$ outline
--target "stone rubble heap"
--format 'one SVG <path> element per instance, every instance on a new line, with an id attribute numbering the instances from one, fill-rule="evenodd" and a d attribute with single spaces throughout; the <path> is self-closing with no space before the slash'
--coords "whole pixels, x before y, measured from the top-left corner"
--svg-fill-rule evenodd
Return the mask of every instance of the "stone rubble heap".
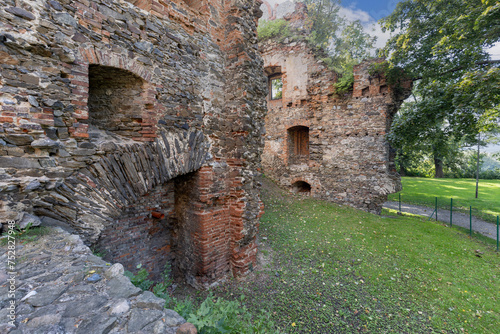
<path id="1" fill-rule="evenodd" d="M 134 286 L 126 276 L 122 265 L 118 263 L 112 265 L 93 255 L 90 249 L 84 245 L 79 236 L 70 234 L 59 228 L 53 228 L 50 234 L 42 236 L 34 242 L 18 243 L 16 249 L 16 311 L 15 328 L 9 325 L 8 320 L 10 301 L 7 280 L 11 278 L 6 267 L 7 263 L 7 246 L 2 246 L 2 255 L 0 259 L 0 332 L 13 334 L 30 333 L 158 333 L 172 334 L 177 333 L 187 333 L 182 329 L 194 327 L 174 311 L 164 308 L 165 300 L 154 296 L 152 292 L 142 290 Z"/>

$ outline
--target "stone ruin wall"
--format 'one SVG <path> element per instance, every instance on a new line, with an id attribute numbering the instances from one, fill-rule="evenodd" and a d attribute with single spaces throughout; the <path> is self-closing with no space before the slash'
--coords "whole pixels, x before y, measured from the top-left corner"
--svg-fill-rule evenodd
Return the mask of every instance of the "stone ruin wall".
<path id="1" fill-rule="evenodd" d="M 176 0 L 86 1 L 0 0 L 0 218 L 2 222 L 36 215 L 46 224 L 61 225 L 78 233 L 88 245 L 94 245 L 105 253 L 105 259 L 121 262 L 131 271 L 140 262 L 157 277 L 169 260 L 175 271 L 195 287 L 206 286 L 223 278 L 231 272 L 236 276 L 244 275 L 252 268 L 257 252 L 255 240 L 262 208 L 256 180 L 263 146 L 263 123 L 266 89 L 262 60 L 257 52 L 256 25 L 260 14 L 260 0 L 200 1 Z"/>
<path id="2" fill-rule="evenodd" d="M 283 85 L 281 99 L 271 100 L 268 95 L 268 113 L 266 117 L 266 135 L 263 162 L 264 173 L 292 191 L 303 192 L 315 197 L 358 208 L 378 214 L 388 194 L 401 190 L 400 177 L 396 172 L 389 145 L 385 138 L 391 125 L 392 117 L 409 93 L 411 82 L 403 82 L 399 90 L 389 86 L 383 77 L 370 77 L 367 70 L 370 64 L 381 60 L 367 61 L 355 67 L 354 72 L 355 79 L 353 93 L 345 96 L 335 94 L 333 84 L 336 80 L 336 74 L 328 69 L 325 63 L 320 60 L 305 42 L 291 42 L 285 39 L 283 43 L 268 41 L 261 44 L 266 75 L 270 77 L 281 74 Z M 298 127 L 308 130 L 308 156 L 297 156 L 292 131 Z"/>

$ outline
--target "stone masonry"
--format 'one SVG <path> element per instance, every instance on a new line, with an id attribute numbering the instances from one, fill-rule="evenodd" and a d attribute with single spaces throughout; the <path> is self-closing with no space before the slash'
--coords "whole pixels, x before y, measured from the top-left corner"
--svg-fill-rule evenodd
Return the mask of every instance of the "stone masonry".
<path id="1" fill-rule="evenodd" d="M 281 98 L 273 99 L 268 95 L 268 113 L 266 117 L 266 135 L 263 162 L 264 172 L 281 185 L 293 191 L 351 206 L 378 214 L 389 193 L 397 192 L 401 186 L 399 176 L 396 172 L 389 145 L 385 138 L 389 130 L 393 116 L 410 91 L 411 82 L 403 81 L 398 88 L 388 85 L 383 76 L 371 77 L 368 73 L 369 65 L 382 59 L 366 61 L 354 68 L 354 85 L 352 93 L 341 96 L 335 92 L 334 84 L 338 75 L 330 70 L 321 59 L 321 51 L 313 50 L 304 39 L 294 40 L 285 39 L 282 43 L 271 39 L 260 44 L 268 82 L 279 77 L 283 85 Z M 295 12 L 285 15 L 278 10 L 281 5 L 274 9 L 264 2 L 265 17 L 270 19 L 284 17 L 299 34 L 307 33 L 303 23 L 307 9 L 298 2 Z"/>
<path id="2" fill-rule="evenodd" d="M 167 334 L 182 333 L 178 328 L 187 322 L 175 311 L 164 308 L 165 300 L 155 296 L 149 291 L 143 291 L 133 285 L 124 274 L 124 267 L 118 263 L 113 265 L 92 254 L 91 250 L 84 244 L 79 236 L 70 234 L 59 228 L 52 228 L 51 233 L 40 237 L 35 241 L 23 242 L 18 239 L 16 252 L 17 260 L 15 273 L 11 274 L 8 264 L 7 246 L 0 246 L 2 253 L 0 257 L 0 332 L 13 334 L 80 333 L 86 334 L 109 333 L 148 333 Z M 11 291 L 15 291 L 15 297 L 11 298 Z M 15 306 L 13 313 L 11 305 Z"/>
<path id="3" fill-rule="evenodd" d="M 259 173 L 263 142 L 266 87 L 262 60 L 257 50 L 256 25 L 261 13 L 259 0 L 140 0 L 120 1 L 98 0 L 0 0 L 0 219 L 4 224 L 28 214 L 38 216 L 43 224 L 61 226 L 81 236 L 85 243 L 101 250 L 108 261 L 119 262 L 132 272 L 140 262 L 157 278 L 168 260 L 177 276 L 197 287 L 205 287 L 230 275 L 241 276 L 252 270 L 257 251 L 255 242 L 259 218 L 263 211 L 256 178 Z"/>

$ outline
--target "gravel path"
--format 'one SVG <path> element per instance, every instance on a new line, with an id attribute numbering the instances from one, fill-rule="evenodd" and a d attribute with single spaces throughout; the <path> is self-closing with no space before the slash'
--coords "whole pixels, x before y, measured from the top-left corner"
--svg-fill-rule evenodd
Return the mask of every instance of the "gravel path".
<path id="1" fill-rule="evenodd" d="M 480 233 L 485 236 L 496 240 L 497 236 L 497 229 L 496 224 L 490 223 L 482 220 L 473 216 L 472 219 L 472 230 Z M 434 208 L 401 203 L 401 211 L 407 213 L 428 217 L 434 212 Z M 470 220 L 469 215 L 455 211 L 453 211 L 452 220 L 452 224 L 469 229 L 470 227 Z M 446 223 L 450 223 L 450 210 L 438 208 L 438 220 Z M 387 202 L 382 207 L 399 211 L 399 202 Z M 434 213 L 433 219 L 435 219 L 435 215 Z"/>

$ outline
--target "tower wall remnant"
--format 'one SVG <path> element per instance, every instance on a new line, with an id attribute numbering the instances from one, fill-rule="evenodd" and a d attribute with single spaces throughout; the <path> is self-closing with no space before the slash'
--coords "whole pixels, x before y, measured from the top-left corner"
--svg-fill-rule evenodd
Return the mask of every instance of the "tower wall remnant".
<path id="1" fill-rule="evenodd" d="M 337 81 L 337 74 L 329 69 L 315 50 L 305 41 L 285 39 L 281 41 L 271 40 L 260 42 L 266 75 L 269 79 L 269 91 L 273 90 L 271 79 L 281 78 L 281 97 L 272 99 L 268 94 L 268 113 L 265 120 L 266 128 L 265 147 L 263 157 L 264 172 L 281 185 L 293 191 L 351 206 L 378 214 L 388 194 L 398 191 L 401 187 L 399 176 L 396 172 L 386 135 L 389 131 L 393 116 L 404 99 L 410 94 L 411 82 L 403 80 L 399 88 L 389 85 L 383 76 L 371 77 L 368 72 L 370 64 L 383 61 L 379 59 L 364 62 L 354 67 L 354 86 L 352 92 L 343 96 L 337 95 L 333 84 Z M 289 15 L 286 19 L 291 20 L 297 15 Z"/>
<path id="2" fill-rule="evenodd" d="M 87 244 L 97 244 L 111 260 L 124 262 L 131 271 L 141 262 L 149 270 L 158 274 L 166 259 L 173 262 L 175 269 L 189 282 L 198 287 L 208 286 L 232 273 L 237 276 L 248 274 L 256 255 L 255 239 L 262 207 L 255 178 L 259 172 L 263 140 L 263 123 L 266 90 L 261 58 L 257 51 L 256 25 L 261 13 L 259 0 L 199 1 L 186 0 L 74 1 L 0 1 L 0 200 L 0 218 L 3 222 L 18 219 L 27 213 L 38 216 L 46 224 L 59 224 L 80 234 Z M 158 261 L 144 260 L 148 256 L 157 257 Z"/>

